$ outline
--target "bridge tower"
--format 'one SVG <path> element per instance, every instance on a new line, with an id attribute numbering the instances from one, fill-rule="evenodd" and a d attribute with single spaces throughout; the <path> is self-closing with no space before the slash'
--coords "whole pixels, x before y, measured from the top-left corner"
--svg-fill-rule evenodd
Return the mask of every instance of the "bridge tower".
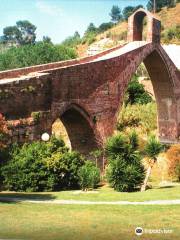
<path id="1" fill-rule="evenodd" d="M 147 32 L 146 41 L 149 42 L 160 43 L 160 42 L 161 22 L 151 13 L 147 11 L 142 8 L 140 8 L 129 17 L 128 22 L 128 36 L 127 38 L 128 42 L 137 41 L 142 41 L 143 25 L 143 20 L 146 15 L 147 18 Z"/>

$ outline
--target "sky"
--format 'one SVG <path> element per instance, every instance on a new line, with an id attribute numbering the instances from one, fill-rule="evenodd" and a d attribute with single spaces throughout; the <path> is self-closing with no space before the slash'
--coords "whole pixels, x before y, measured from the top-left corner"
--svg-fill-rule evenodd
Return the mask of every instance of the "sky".
<path id="1" fill-rule="evenodd" d="M 3 33 L 3 28 L 7 26 L 11 26 L 15 24 L 18 20 L 28 20 L 36 26 L 37 28 L 36 32 L 37 36 L 37 40 L 41 40 L 43 36 L 49 36 L 54 43 L 59 43 L 63 41 L 66 37 L 73 35 L 76 30 L 82 35 L 91 21 L 98 27 L 101 23 L 110 21 L 110 17 L 109 14 L 113 5 L 118 5 L 122 9 L 128 5 L 135 6 L 141 4 L 145 6 L 149 0 L 0 0 L 0 35 L 4 34 Z"/>

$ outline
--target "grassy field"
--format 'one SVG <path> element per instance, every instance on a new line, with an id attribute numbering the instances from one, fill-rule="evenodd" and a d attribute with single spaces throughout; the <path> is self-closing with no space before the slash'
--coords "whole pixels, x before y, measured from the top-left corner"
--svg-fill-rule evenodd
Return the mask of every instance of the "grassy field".
<path id="1" fill-rule="evenodd" d="M 41 192 L 35 193 L 28 193 L 6 192 L 0 192 L 0 198 L 7 197 L 16 197 L 24 199 L 26 198 L 31 199 L 54 200 L 52 199 L 77 200 L 99 201 L 140 201 L 157 200 L 161 200 L 180 199 L 180 184 L 177 184 L 179 185 L 160 187 L 155 187 L 152 189 L 147 190 L 144 192 L 137 192 L 127 193 L 117 192 L 115 191 L 111 188 L 106 185 L 95 190 L 94 191 L 84 192 L 78 190 L 54 192 L 50 192 L 40 193 Z"/>
<path id="2" fill-rule="evenodd" d="M 175 206 L 100 206 L 91 206 L 71 205 L 67 206 L 59 205 L 16 203 L 0 203 L 0 239 L 18 239 L 59 240 L 122 240 L 145 239 L 152 240 L 150 239 L 176 240 L 180 235 L 179 223 L 180 219 L 180 207 L 175 205 Z M 134 231 L 137 226 L 139 226 L 145 229 L 161 229 L 172 230 L 172 233 L 164 234 L 144 234 L 140 237 L 135 235 Z"/>

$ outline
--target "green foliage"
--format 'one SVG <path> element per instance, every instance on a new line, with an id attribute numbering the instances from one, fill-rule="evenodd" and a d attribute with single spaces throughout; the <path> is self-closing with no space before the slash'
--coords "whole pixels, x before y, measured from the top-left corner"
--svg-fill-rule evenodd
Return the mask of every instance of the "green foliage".
<path id="1" fill-rule="evenodd" d="M 145 105 L 138 104 L 130 105 L 128 104 L 125 108 L 125 105 L 123 106 L 120 114 L 119 119 L 117 126 L 117 128 L 119 131 L 123 131 L 127 129 L 128 128 L 140 128 L 142 132 L 148 134 L 152 131 L 156 130 L 157 126 L 157 111 L 156 104 L 153 102 L 152 102 Z"/>
<path id="2" fill-rule="evenodd" d="M 108 23 L 103 23 L 98 27 L 98 31 L 99 33 L 104 32 L 113 27 L 115 25 L 111 22 L 106 22 Z"/>
<path id="3" fill-rule="evenodd" d="M 79 170 L 79 174 L 78 172 L 79 178 L 79 183 L 83 191 L 87 189 L 92 188 L 94 189 L 100 181 L 100 172 L 99 168 L 96 167 L 93 162 L 89 161 L 86 161 L 84 166 L 82 166 Z"/>
<path id="4" fill-rule="evenodd" d="M 164 42 L 167 43 L 168 43 L 173 40 L 176 41 L 176 40 L 179 41 L 180 39 L 180 25 L 176 25 L 172 27 L 167 29 L 168 30 L 163 31 L 162 35 L 161 36 Z"/>
<path id="5" fill-rule="evenodd" d="M 176 4 L 176 0 L 160 0 L 156 1 L 156 11 L 158 12 L 164 7 L 169 7 L 167 8 L 175 7 Z M 147 9 L 150 11 L 152 11 L 154 7 L 154 0 L 149 0 L 147 4 Z"/>
<path id="6" fill-rule="evenodd" d="M 4 179 L 3 184 L 6 189 L 16 191 L 50 191 L 64 189 L 75 188 L 79 187 L 78 181 L 79 183 L 78 171 L 80 167 L 84 164 L 84 160 L 79 153 L 74 152 L 70 152 L 65 146 L 64 141 L 52 137 L 50 141 L 46 143 L 44 142 L 34 142 L 30 144 L 25 144 L 21 147 L 17 146 L 13 146 L 9 153 L 9 161 L 5 165 L 1 167 L 1 174 Z"/>
<path id="7" fill-rule="evenodd" d="M 122 19 L 121 10 L 118 6 L 114 5 L 113 5 L 110 13 L 111 19 L 112 21 L 116 23 Z"/>
<path id="8" fill-rule="evenodd" d="M 145 147 L 145 154 L 150 158 L 156 160 L 156 158 L 163 149 L 163 146 L 155 136 L 153 135 L 154 136 L 150 136 Z"/>
<path id="9" fill-rule="evenodd" d="M 81 43 L 81 41 L 80 34 L 77 32 L 75 32 L 74 35 L 69 37 L 65 39 L 62 43 L 64 46 L 67 46 L 72 48 L 77 46 L 77 45 Z"/>
<path id="10" fill-rule="evenodd" d="M 59 150 L 55 152 L 48 158 L 47 157 L 46 164 L 47 166 L 51 176 L 52 186 L 55 190 L 70 189 L 75 189 L 79 188 L 79 179 L 78 172 L 80 167 L 84 164 L 84 160 L 78 152 L 73 152 L 75 151 L 69 152 L 60 150 L 59 152 Z"/>
<path id="11" fill-rule="evenodd" d="M 127 192 L 134 191 L 138 188 L 139 188 L 143 181 L 144 180 L 145 172 L 144 168 L 141 162 L 141 157 L 139 153 L 136 149 L 137 147 L 136 145 L 137 143 L 135 139 L 135 135 L 131 136 L 130 139 L 129 139 L 123 135 L 119 134 L 117 135 L 112 137 L 107 141 L 106 148 L 109 163 L 107 171 L 107 177 L 108 181 L 113 188 L 118 191 Z"/>
<path id="12" fill-rule="evenodd" d="M 13 47 L 1 54 L 0 55 L 0 70 L 4 70 L 23 67 L 35 65 L 64 60 L 73 59 L 71 58 L 76 58 L 77 56 L 74 50 L 68 47 L 66 47 L 62 45 L 54 45 L 50 43 L 42 42 L 40 42 L 34 45 L 27 45 L 20 47 Z"/>
<path id="13" fill-rule="evenodd" d="M 36 30 L 36 26 L 29 22 L 30 21 L 25 20 L 23 21 L 17 21 L 15 26 L 9 26 L 4 28 L 3 31 L 3 36 L 4 42 L 21 45 L 30 44 L 34 44 L 35 42 L 36 36 L 35 32 Z"/>
<path id="14" fill-rule="evenodd" d="M 132 15 L 137 9 L 142 8 L 144 7 L 141 5 L 139 5 L 134 7 L 132 6 L 128 6 L 124 8 L 122 13 L 123 15 L 123 19 L 125 19 L 127 21 L 130 15 Z"/>
<path id="15" fill-rule="evenodd" d="M 125 102 L 126 106 L 128 104 L 136 104 L 134 103 L 142 104 L 146 104 L 152 101 L 152 97 L 149 95 L 147 91 L 145 91 L 143 84 L 140 84 L 136 76 L 134 76 L 128 85 L 128 87 L 126 93 L 127 98 L 126 98 Z"/>

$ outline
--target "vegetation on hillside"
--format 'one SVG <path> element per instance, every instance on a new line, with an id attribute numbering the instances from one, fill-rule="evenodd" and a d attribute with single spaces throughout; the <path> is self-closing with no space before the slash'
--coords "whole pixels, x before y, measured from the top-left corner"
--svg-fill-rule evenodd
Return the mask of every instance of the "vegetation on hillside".
<path id="1" fill-rule="evenodd" d="M 54 45 L 54 44 L 42 41 L 37 43 L 33 45 L 27 45 L 19 47 L 12 47 L 0 54 L 0 71 L 10 69 L 24 67 L 35 65 L 42 64 L 64 60 L 68 60 L 77 57 L 75 50 L 69 47 L 67 47 L 63 45 Z"/>

